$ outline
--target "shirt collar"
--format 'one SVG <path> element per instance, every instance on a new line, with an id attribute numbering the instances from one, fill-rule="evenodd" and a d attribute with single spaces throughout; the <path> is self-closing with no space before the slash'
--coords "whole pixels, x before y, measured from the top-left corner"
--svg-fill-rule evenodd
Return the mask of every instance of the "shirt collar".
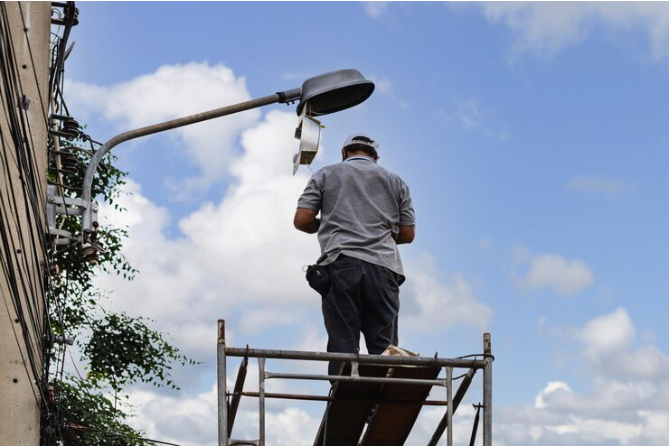
<path id="1" fill-rule="evenodd" d="M 354 157 L 350 157 L 343 161 L 346 162 L 353 160 L 356 160 L 361 159 L 359 160 L 364 160 L 376 163 L 376 161 L 370 157 L 362 156 L 352 156 Z"/>

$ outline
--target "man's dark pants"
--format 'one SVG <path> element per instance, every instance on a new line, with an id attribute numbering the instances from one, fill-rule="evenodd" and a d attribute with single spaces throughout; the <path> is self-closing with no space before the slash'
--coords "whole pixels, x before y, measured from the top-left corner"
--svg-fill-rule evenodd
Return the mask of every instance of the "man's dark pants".
<path id="1" fill-rule="evenodd" d="M 340 255 L 328 268 L 330 287 L 322 297 L 322 307 L 328 338 L 327 352 L 354 353 L 359 348 L 360 332 L 364 334 L 367 349 L 370 354 L 380 354 L 391 344 L 398 345 L 399 279 L 398 275 L 386 268 L 351 257 Z M 331 362 L 329 366 L 329 375 L 338 375 L 341 363 Z"/>

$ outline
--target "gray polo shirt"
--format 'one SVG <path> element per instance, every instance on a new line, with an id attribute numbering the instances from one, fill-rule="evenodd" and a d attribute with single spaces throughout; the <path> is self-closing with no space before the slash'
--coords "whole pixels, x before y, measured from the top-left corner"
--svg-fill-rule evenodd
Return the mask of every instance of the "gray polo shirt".
<path id="1" fill-rule="evenodd" d="M 398 274 L 404 275 L 401 259 L 395 240 L 398 234 L 400 225 L 415 225 L 415 215 L 408 187 L 399 176 L 378 165 L 373 159 L 362 156 L 356 156 L 339 163 L 322 168 L 312 176 L 298 202 L 298 207 L 320 211 L 321 219 L 318 236 L 322 254 L 317 263 L 324 265 L 331 263 L 341 254 L 360 259 L 374 264 L 383 266 Z"/>

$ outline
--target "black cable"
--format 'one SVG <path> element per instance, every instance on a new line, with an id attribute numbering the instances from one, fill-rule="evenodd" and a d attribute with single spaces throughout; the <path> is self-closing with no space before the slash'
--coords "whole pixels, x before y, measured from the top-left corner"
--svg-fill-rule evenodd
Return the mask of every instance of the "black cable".
<path id="1" fill-rule="evenodd" d="M 1 168 L 5 169 L 7 186 L 0 195 L 0 245 L 4 262 L 2 268 L 10 285 L 10 295 L 19 327 L 12 322 L 12 327 L 27 377 L 37 385 L 31 387 L 36 403 L 42 407 L 44 429 L 52 418 L 49 411 L 47 388 L 53 345 L 45 340 L 52 335 L 51 314 L 56 313 L 62 328 L 66 330 L 58 299 L 54 299 L 54 283 L 49 273 L 54 260 L 50 249 L 43 219 L 46 202 L 42 173 L 38 166 L 33 128 L 35 123 L 28 118 L 26 104 L 21 102 L 25 96 L 16 58 L 12 33 L 6 6 L 3 2 L 0 6 L 0 69 L 2 76 L 2 101 L 7 124 L 7 138 L 2 134 Z M 56 41 L 51 54 L 53 63 L 50 71 L 49 96 L 56 95 L 61 99 L 53 101 L 52 112 L 67 108 L 62 96 L 62 78 L 64 55 L 67 39 L 75 14 L 73 2 L 69 2 L 66 16 L 67 20 L 63 37 Z M 46 131 L 50 135 L 49 121 L 39 81 L 31 44 L 22 7 L 19 3 L 19 9 Z M 60 371 L 62 380 L 67 348 L 59 349 Z M 13 168 L 19 171 L 18 182 L 9 175 Z M 8 299 L 4 302 L 10 315 Z M 38 269 L 44 262 L 45 270 Z"/>
<path id="2" fill-rule="evenodd" d="M 87 427 L 87 429 L 92 431 L 101 433 L 111 437 L 116 437 L 130 439 L 137 441 L 143 442 L 156 443 L 171 446 L 182 446 L 175 443 L 168 442 L 142 437 L 136 437 L 122 434 L 122 433 L 109 430 L 103 430 L 92 427 Z"/>
<path id="3" fill-rule="evenodd" d="M 31 44 L 27 32 L 28 29 L 26 25 L 21 4 L 18 3 L 20 13 L 27 45 L 32 63 L 31 66 L 35 83 L 35 87 L 37 91 L 41 107 L 40 109 L 47 132 L 49 131 L 49 124 L 43 100 L 42 93 L 34 61 Z M 30 122 L 24 114 L 28 110 L 23 109 L 23 112 L 19 114 L 23 124 L 24 132 L 27 127 L 30 140 L 24 135 L 25 141 L 34 141 Z M 22 93 L 24 90 L 20 76 L 15 75 L 18 65 L 14 52 L 12 51 L 7 54 L 13 56 L 13 63 L 11 67 L 19 88 Z M 33 164 L 29 165 L 33 179 L 40 178 L 40 174 L 36 175 L 34 171 L 38 164 L 36 158 L 36 151 L 32 150 L 27 152 L 32 155 L 32 160 Z M 35 196 L 39 200 L 41 200 L 40 205 L 44 205 L 43 201 L 45 197 L 44 191 L 41 186 L 41 181 L 35 181 L 31 184 L 38 187 Z M 14 48 L 11 32 L 8 35 L 8 39 L 12 48 Z M 6 8 L 3 8 L 5 21 L 7 22 Z M 40 216 L 39 212 L 34 215 Z M 43 206 L 39 209 L 45 209 Z"/>
<path id="4" fill-rule="evenodd" d="M 76 13 L 75 3 L 71 1 L 66 4 L 64 12 L 66 14 L 63 34 L 58 43 L 55 63 L 52 63 L 52 72 L 49 81 L 49 86 L 50 94 L 60 84 L 64 70 L 64 58 L 68 39 L 71 30 L 73 26 Z"/>
<path id="5" fill-rule="evenodd" d="M 20 143 L 21 139 L 16 128 L 20 126 L 17 121 L 16 116 L 10 108 L 9 115 L 10 113 L 9 121 L 12 137 L 14 141 L 14 145 L 16 148 L 16 157 L 14 158 L 21 173 L 20 177 L 23 181 L 24 186 L 30 184 L 25 179 L 23 174 L 25 171 L 25 163 L 23 162 L 22 151 L 18 148 L 22 147 Z M 31 234 L 31 241 L 34 242 L 34 234 L 32 234 L 31 216 L 27 212 L 27 217 Z M 34 201 L 28 198 L 24 187 L 22 190 L 24 197 L 24 203 L 34 203 Z M 12 188 L 12 196 L 14 199 L 14 205 L 15 215 L 19 215 L 19 214 L 16 204 L 16 196 Z M 18 225 L 19 237 L 21 240 L 25 240 L 22 233 L 21 225 Z M 29 286 L 32 290 L 34 295 L 36 290 L 32 280 Z M 35 326 L 35 316 L 32 314 L 32 321 Z M 3 70 L 6 74 L 6 67 L 3 63 Z M 24 266 L 30 267 L 26 265 L 27 260 L 24 260 Z M 7 82 L 7 76 L 5 76 L 5 85 Z M 24 254 L 23 259 L 28 258 Z M 9 93 L 10 89 L 5 92 Z M 8 174 L 9 172 L 9 168 L 7 168 Z M 14 102 L 10 100 L 9 103 Z"/>
<path id="6" fill-rule="evenodd" d="M 32 53 L 32 48 L 27 33 L 27 28 L 20 3 L 18 3 L 20 13 L 27 45 L 32 63 L 31 67 L 33 72 L 33 76 L 35 80 L 35 86 L 38 93 L 42 115 L 47 132 L 48 132 L 48 119 L 46 113 L 46 109 L 44 105 L 41 89 Z M 15 47 L 11 31 L 7 31 L 7 40 L 10 46 L 5 53 L 12 59 L 8 65 L 13 75 L 14 83 L 18 88 L 17 95 L 24 91 L 20 76 L 16 74 L 18 65 L 13 49 Z M 30 138 L 25 137 L 25 141 L 34 141 L 32 131 L 29 120 L 26 119 L 24 115 L 26 110 L 23 107 L 24 112 L 20 113 L 20 117 L 23 122 L 24 132 L 27 127 Z M 44 192 L 41 187 L 41 182 L 37 181 L 36 184 L 39 192 L 36 196 L 38 200 L 44 198 Z M 3 18 L 5 22 L 5 29 L 10 30 L 6 8 L 3 4 Z M 38 164 L 36 160 L 35 150 L 27 152 L 32 155 L 34 166 Z M 44 204 L 42 201 L 40 205 Z M 21 95 L 23 98 L 25 95 Z"/>
<path id="7" fill-rule="evenodd" d="M 2 227 L 3 237 L 7 242 L 5 245 L 6 257 L 9 269 L 10 286 L 14 291 L 13 295 L 16 296 L 29 294 L 27 289 L 26 282 L 22 268 L 15 266 L 16 254 L 22 253 L 21 248 L 17 248 L 12 238 L 8 236 L 7 230 L 5 226 L 3 218 L 3 223 Z M 32 340 L 25 324 L 25 317 L 22 318 L 24 337 L 31 348 L 32 346 Z M 10 194 L 14 199 L 14 215 L 19 215 L 15 198 L 14 189 L 12 182 L 8 181 Z M 17 315 L 21 316 L 25 316 L 20 299 L 16 299 L 15 303 Z M 30 320 L 34 329 L 37 322 L 33 309 L 28 308 Z M 16 226 L 18 230 L 19 240 L 23 240 L 20 222 L 16 221 Z M 8 215 L 6 203 L 2 198 L 3 217 Z M 4 157 L 6 170 L 8 174 L 10 170 L 6 164 L 6 157 Z M 3 136 L 2 141 L 3 150 L 6 148 Z M 18 286 L 19 282 L 22 286 L 20 291 Z M 7 179 L 9 180 L 9 175 L 7 175 Z M 39 376 L 35 375 L 36 379 Z"/>
<path id="8" fill-rule="evenodd" d="M 22 6 L 20 2 L 17 2 L 23 26 L 23 29 L 30 57 L 32 70 L 34 75 L 35 83 L 37 89 L 41 107 L 42 112 L 44 119 L 45 125 L 48 129 L 48 118 L 46 112 L 47 109 L 44 104 L 40 84 L 36 70 L 31 43 L 28 34 L 28 28 L 26 24 Z M 13 41 L 12 44 L 13 47 Z"/>
<path id="9" fill-rule="evenodd" d="M 43 318 L 38 308 L 48 308 L 47 296 L 51 285 L 49 275 L 43 276 L 43 271 L 39 271 L 39 280 L 34 281 L 31 274 L 35 265 L 40 265 L 40 253 L 47 264 L 51 264 L 49 254 L 46 248 L 46 235 L 40 229 L 44 227 L 41 218 L 45 195 L 40 181 L 35 154 L 28 141 L 33 142 L 32 131 L 24 109 L 17 114 L 14 109 L 23 90 L 20 79 L 16 72 L 16 62 L 12 49 L 13 45 L 11 33 L 9 29 L 6 5 L 1 4 L 2 17 L 2 57 L 0 57 L 5 95 L 5 112 L 16 153 L 14 161 L 19 171 L 22 184 L 23 200 L 27 207 L 23 213 L 18 212 L 17 195 L 10 180 L 9 184 L 12 204 L 6 203 L 3 196 L 2 205 L 3 214 L 2 229 L 3 245 L 8 263 L 5 273 L 10 282 L 15 310 L 19 320 L 31 369 L 43 401 L 44 391 L 43 380 L 47 375 L 42 368 L 48 361 L 42 356 L 46 348 L 44 340 L 45 329 L 50 331 L 48 314 Z M 21 252 L 21 259 L 17 261 L 16 257 L 17 251 L 13 238 L 8 236 L 5 221 L 8 215 L 8 206 L 14 210 L 14 216 L 25 215 L 28 225 L 28 235 L 23 232 L 21 224 L 17 221 L 16 229 L 20 246 L 28 246 L 29 253 Z M 7 146 L 3 135 L 2 140 L 5 168 L 9 171 Z M 20 295 L 26 296 L 25 309 L 22 301 Z M 48 122 L 43 106 L 42 111 L 47 126 Z M 33 63 L 33 73 L 37 82 L 37 74 Z M 35 345 L 41 347 L 39 352 L 33 350 Z M 28 320 L 33 329 L 32 334 L 28 327 Z M 37 302 L 41 296 L 45 301 Z M 32 60 L 32 48 L 28 48 L 30 52 Z M 24 20 L 23 12 L 21 8 L 21 15 Z M 37 88 L 40 92 L 38 81 Z"/>
<path id="10" fill-rule="evenodd" d="M 40 374 L 38 372 L 36 356 L 33 350 L 33 345 L 42 345 L 31 336 L 27 321 L 30 319 L 32 325 L 36 325 L 34 311 L 28 308 L 29 316 L 24 310 L 24 306 L 20 296 L 27 295 L 25 280 L 22 273 L 21 268 L 16 266 L 16 255 L 17 249 L 15 244 L 7 229 L 6 219 L 8 215 L 4 196 L 0 193 L 0 203 L 2 207 L 2 218 L 0 221 L 0 236 L 5 255 L 2 256 L 4 260 L 3 265 L 8 282 L 15 311 L 20 324 L 26 350 L 29 360 L 28 362 L 32 370 L 32 377 L 39 381 Z M 1 137 L 3 150 L 5 148 L 4 137 Z M 13 194 L 13 187 L 10 180 L 10 194 Z M 19 283 L 23 286 L 19 290 Z M 24 366 L 27 368 L 24 357 Z M 6 162 L 6 157 L 2 157 Z M 31 303 L 27 300 L 26 304 Z M 21 347 L 19 343 L 19 351 Z"/>
<path id="11" fill-rule="evenodd" d="M 22 158 L 24 170 L 27 170 L 32 181 L 28 183 L 32 190 L 30 195 L 32 199 L 28 202 L 32 204 L 35 217 L 38 219 L 38 224 L 41 224 L 41 211 L 45 206 L 45 196 L 41 181 L 39 181 L 41 174 L 36 168 L 38 164 L 36 158 L 36 150 L 31 150 L 28 146 L 24 152 L 33 156 L 26 158 Z M 14 99 L 16 100 L 23 89 L 20 77 L 16 74 L 18 63 L 12 50 L 13 44 L 11 32 L 7 31 L 7 40 L 11 46 L 4 51 L 11 60 L 5 62 L 5 76 L 8 77 L 7 68 L 9 68 L 15 85 L 19 88 Z M 30 122 L 25 115 L 25 110 L 18 113 L 21 123 L 23 142 L 33 141 L 33 137 Z M 40 102 L 42 102 L 41 92 L 34 64 L 33 65 L 33 72 L 36 82 L 36 88 L 40 97 Z M 5 30 L 9 29 L 6 6 L 2 10 L 5 23 Z M 45 119 L 45 126 L 48 126 L 48 124 L 43 104 L 42 105 L 42 114 Z M 19 5 L 25 30 L 25 23 L 20 3 Z M 28 39 L 29 49 L 32 57 L 32 50 Z"/>

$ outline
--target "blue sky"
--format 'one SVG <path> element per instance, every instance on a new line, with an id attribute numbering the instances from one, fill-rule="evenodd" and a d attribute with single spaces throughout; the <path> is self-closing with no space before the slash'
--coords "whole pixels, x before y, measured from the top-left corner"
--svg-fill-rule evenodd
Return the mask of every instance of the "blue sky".
<path id="1" fill-rule="evenodd" d="M 400 174 L 411 187 L 418 221 L 416 242 L 401 249 L 409 279 L 402 289 L 401 345 L 427 355 L 456 356 L 480 351 L 482 332 L 491 331 L 495 356 L 495 443 L 500 445 L 565 444 L 664 444 L 669 433 L 667 312 L 666 265 L 668 214 L 669 112 L 669 7 L 662 3 L 483 3 L 479 4 L 322 2 L 146 3 L 79 2 L 80 23 L 71 36 L 77 42 L 67 65 L 66 97 L 72 112 L 98 141 L 132 128 L 296 87 L 307 77 L 342 68 L 356 68 L 378 84 L 375 94 L 359 107 L 323 118 L 322 148 L 313 169 L 338 161 L 339 146 L 354 131 L 366 131 L 380 142 L 381 164 Z M 225 317 L 235 346 L 323 349 L 325 340 L 318 300 L 304 282 L 300 268 L 318 256 L 316 239 L 292 230 L 291 219 L 297 199 L 311 172 L 305 168 L 291 178 L 295 109 L 279 105 L 126 144 L 114 150 L 131 178 L 124 217 L 109 213 L 107 222 L 129 226 L 126 254 L 142 273 L 132 284 L 101 276 L 99 284 L 113 291 L 110 304 L 152 317 L 184 350 L 204 364 L 175 373 L 185 389 L 178 395 L 141 388 L 128 390 L 138 406 L 136 423 L 154 438 L 191 446 L 215 443 L 214 352 L 215 320 Z M 291 444 L 310 444 L 321 407 L 272 406 L 270 433 L 277 445 L 280 426 L 290 426 Z M 412 441 L 419 445 L 437 412 L 428 410 Z M 240 428 L 253 437 L 253 406 L 246 406 Z M 472 413 L 464 411 L 456 427 L 466 442 Z"/>

